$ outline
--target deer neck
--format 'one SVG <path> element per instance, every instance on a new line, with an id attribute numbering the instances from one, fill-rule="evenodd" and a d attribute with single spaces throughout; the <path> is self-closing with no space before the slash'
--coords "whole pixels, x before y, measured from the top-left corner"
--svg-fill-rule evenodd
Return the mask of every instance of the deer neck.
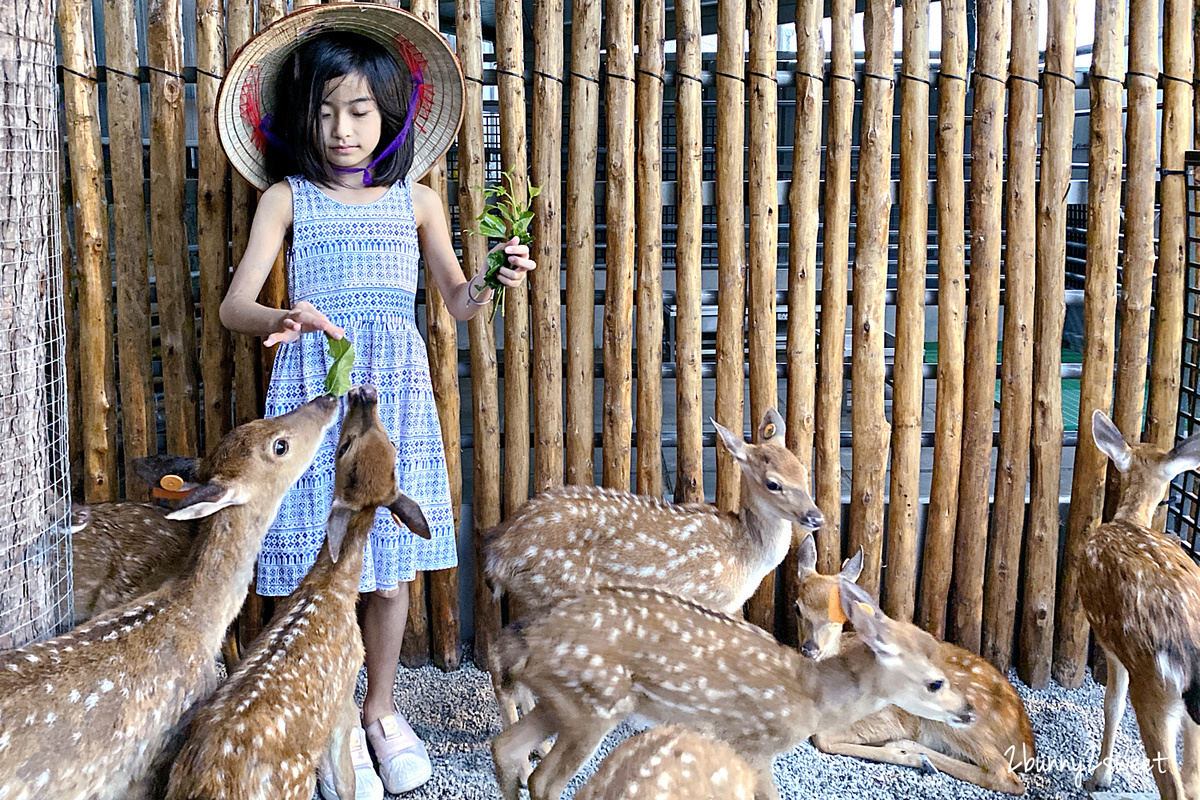
<path id="1" fill-rule="evenodd" d="M 1122 521 L 1143 528 L 1149 528 L 1161 497 L 1161 491 L 1152 496 L 1148 491 L 1136 491 L 1130 486 L 1123 494 L 1113 516 L 1113 521 Z"/>
<path id="2" fill-rule="evenodd" d="M 887 677 L 873 652 L 857 640 L 844 642 L 839 655 L 820 661 L 800 658 L 801 670 L 798 689 L 807 697 L 815 716 L 815 727 L 810 733 L 843 728 L 879 710 L 888 705 L 886 686 Z"/>
<path id="3" fill-rule="evenodd" d="M 340 595 L 350 595 L 357 599 L 364 557 L 364 549 L 376 517 L 376 509 L 373 507 L 356 512 L 348 524 L 347 531 L 341 545 L 339 558 L 336 563 L 331 558 L 327 542 L 322 546 L 317 560 L 300 585 L 306 592 L 316 586 Z"/>
<path id="4" fill-rule="evenodd" d="M 781 561 L 786 552 L 791 540 L 790 523 L 777 515 L 761 508 L 757 498 L 745 488 L 744 478 L 741 496 L 741 506 L 737 516 L 745 534 L 738 543 L 748 551 L 759 554 L 763 562 L 771 569 Z M 747 563 L 753 563 L 753 559 L 747 559 Z"/>

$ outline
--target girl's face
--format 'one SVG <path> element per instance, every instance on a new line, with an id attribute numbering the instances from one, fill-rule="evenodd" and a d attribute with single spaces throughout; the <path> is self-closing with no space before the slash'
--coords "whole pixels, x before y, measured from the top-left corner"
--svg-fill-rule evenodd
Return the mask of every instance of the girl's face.
<path id="1" fill-rule="evenodd" d="M 349 169 L 366 167 L 379 145 L 381 133 L 381 116 L 364 75 L 355 72 L 328 81 L 325 87 L 324 98 L 320 108 L 321 144 L 328 165 Z"/>

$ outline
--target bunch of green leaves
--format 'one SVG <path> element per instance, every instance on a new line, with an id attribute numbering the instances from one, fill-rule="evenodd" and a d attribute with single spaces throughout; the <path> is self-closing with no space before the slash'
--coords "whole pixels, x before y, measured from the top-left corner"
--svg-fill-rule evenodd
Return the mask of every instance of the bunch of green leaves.
<path id="1" fill-rule="evenodd" d="M 513 182 L 513 173 L 511 168 L 503 172 L 501 181 L 494 185 L 480 188 L 484 193 L 486 208 L 476 219 L 478 225 L 474 233 L 490 239 L 510 240 L 515 236 L 523 245 L 532 243 L 530 228 L 534 215 L 530 207 L 533 199 L 541 193 L 541 187 L 529 184 L 520 198 Z M 488 254 L 484 284 L 493 289 L 493 293 L 489 321 L 494 318 L 496 311 L 503 303 L 505 287 L 499 280 L 498 273 L 507 260 L 507 254 L 501 249 Z"/>
<path id="2" fill-rule="evenodd" d="M 326 334 L 328 341 L 328 351 L 333 360 L 327 373 L 325 387 L 328 394 L 339 397 L 347 393 L 351 389 L 350 373 L 354 363 L 355 357 L 353 345 L 348 337 L 335 339 Z"/>

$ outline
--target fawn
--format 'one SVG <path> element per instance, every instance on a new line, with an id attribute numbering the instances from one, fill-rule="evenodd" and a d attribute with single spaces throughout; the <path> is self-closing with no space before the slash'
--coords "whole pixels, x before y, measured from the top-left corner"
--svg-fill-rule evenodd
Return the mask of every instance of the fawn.
<path id="1" fill-rule="evenodd" d="M 1028 714 L 1015 688 L 985 659 L 953 644 L 938 642 L 932 661 L 945 673 L 952 688 L 966 697 L 975 712 L 974 723 L 964 727 L 918 716 L 891 705 L 848 726 L 814 735 L 813 744 L 824 752 L 913 767 L 924 767 L 928 763 L 944 773 L 990 790 L 1019 795 L 1025 793 L 1024 783 L 1014 770 L 1035 762 L 1034 736 Z M 815 572 L 817 554 L 812 535 L 804 538 L 798 552 L 799 589 L 796 610 L 802 626 L 813 633 L 806 641 L 802 630 L 803 652 L 819 661 L 836 655 L 842 646 L 841 628 L 845 618 L 840 612 L 839 585 L 857 580 L 862 568 L 861 550 L 834 577 Z"/>
<path id="2" fill-rule="evenodd" d="M 948 686 L 943 671 L 930 661 L 936 650 L 936 640 L 915 626 L 888 619 L 856 585 L 842 582 L 843 612 L 855 623 L 857 642 L 821 663 L 803 657 L 751 623 L 649 588 L 597 587 L 507 627 L 496 643 L 500 679 L 511 687 L 522 684 L 538 696 L 537 706 L 492 741 L 497 777 L 504 798 L 514 800 L 529 768 L 529 754 L 552 733 L 559 734 L 554 747 L 527 779 L 532 800 L 554 800 L 602 739 L 626 717 L 635 713 L 658 723 L 681 723 L 725 741 L 756 771 L 756 797 L 779 798 L 771 776 L 771 759 L 815 733 L 847 724 L 894 702 L 918 714 L 961 725 L 971 724 L 974 715 L 964 697 Z"/>
<path id="3" fill-rule="evenodd" d="M 354 684 L 364 656 L 355 610 L 365 548 L 379 506 L 386 507 L 414 532 L 429 538 L 427 523 L 418 505 L 398 490 L 395 477 L 396 451 L 378 417 L 376 389 L 365 385 L 351 390 L 337 450 L 335 497 L 327 525 L 327 540 L 318 558 L 297 589 L 280 606 L 270 624 L 254 642 L 242 662 L 193 718 L 185 744 L 171 772 L 167 799 L 176 800 L 217 797 L 310 800 L 316 787 L 316 761 L 329 746 L 334 782 L 341 800 L 353 800 L 355 793 L 354 770 L 350 760 L 351 737 L 358 725 L 358 711 L 353 698 Z"/>
<path id="4" fill-rule="evenodd" d="M 1111 786 L 1113 745 L 1129 693 L 1157 788 L 1163 800 L 1200 797 L 1200 587 L 1200 570 L 1177 543 L 1150 529 L 1153 514 L 1175 476 L 1200 467 L 1200 434 L 1194 435 L 1167 451 L 1151 444 L 1129 443 L 1102 410 L 1094 411 L 1091 430 L 1097 447 L 1113 462 L 1121 476 L 1120 498 L 1112 520 L 1094 528 L 1085 546 L 1078 576 L 1080 600 L 1097 641 L 1107 655 L 1108 675 L 1104 705 L 1104 734 L 1099 764 L 1086 785 L 1091 792 Z M 1176 741 L 1182 725 L 1184 744 L 1183 776 L 1175 761 Z"/>
<path id="5" fill-rule="evenodd" d="M 708 800 L 753 800 L 756 774 L 729 745 L 679 725 L 667 725 L 652 728 L 628 738 L 611 753 L 575 795 L 575 800 L 679 800 L 694 798 Z"/>
<path id="6" fill-rule="evenodd" d="M 339 401 L 326 395 L 282 416 L 248 423 L 227 434 L 213 455 L 210 480 L 192 492 L 170 516 L 176 519 L 205 518 L 188 569 L 152 594 L 99 615 L 75 630 L 51 640 L 0 653 L 0 797 L 113 799 L 161 796 L 163 779 L 191 710 L 217 687 L 216 657 L 225 631 L 244 601 L 259 547 L 285 492 L 308 467 L 325 432 L 335 419 Z"/>

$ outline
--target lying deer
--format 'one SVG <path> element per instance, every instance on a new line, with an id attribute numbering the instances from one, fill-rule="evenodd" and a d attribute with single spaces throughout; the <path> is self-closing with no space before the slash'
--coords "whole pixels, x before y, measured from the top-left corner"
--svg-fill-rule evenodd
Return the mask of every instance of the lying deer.
<path id="1" fill-rule="evenodd" d="M 1121 475 L 1120 499 L 1112 520 L 1095 528 L 1085 546 L 1078 576 L 1081 603 L 1097 640 L 1107 655 L 1108 674 L 1104 705 L 1104 734 L 1099 764 L 1085 786 L 1093 792 L 1111 785 L 1113 745 L 1129 693 L 1157 788 L 1163 800 L 1200 796 L 1200 569 L 1176 543 L 1150 529 L 1152 516 L 1172 481 L 1179 473 L 1200 468 L 1200 434 L 1194 435 L 1167 452 L 1152 444 L 1129 443 L 1102 410 L 1094 411 L 1091 430 L 1097 447 L 1112 461 Z M 1184 744 L 1184 775 L 1176 764 L 1176 741 L 1182 725 Z"/>
<path id="2" fill-rule="evenodd" d="M 352 691 L 364 656 L 355 610 L 365 547 L 379 507 L 386 507 L 409 529 L 428 539 L 428 526 L 418 505 L 398 490 L 395 477 L 396 451 L 378 417 L 376 389 L 365 385 L 351 390 L 337 450 L 334 502 L 326 525 L 327 539 L 316 562 L 293 593 L 280 606 L 270 624 L 255 641 L 238 667 L 196 714 L 182 751 L 171 772 L 168 799 L 217 798 L 311 799 L 315 791 L 317 758 L 330 746 L 333 783 L 341 800 L 354 800 L 355 780 L 350 751 L 359 722 Z"/>
<path id="3" fill-rule="evenodd" d="M 682 800 L 686 798 L 709 800 L 752 800 L 757 775 L 729 745 L 679 725 L 667 725 L 652 728 L 626 739 L 602 762 L 597 770 L 575 794 L 575 800 Z"/>
<path id="4" fill-rule="evenodd" d="M 932 662 L 938 643 L 915 626 L 890 620 L 852 583 L 841 584 L 843 613 L 855 624 L 857 640 L 838 655 L 820 662 L 804 658 L 751 623 L 654 590 L 608 587 L 592 589 L 505 629 L 495 644 L 502 681 L 513 689 L 520 683 L 540 698 L 534 708 L 492 741 L 496 772 L 503 797 L 515 800 L 522 777 L 529 772 L 529 754 L 553 733 L 559 734 L 554 747 L 527 779 L 532 800 L 557 800 L 568 781 L 606 735 L 631 713 L 655 722 L 683 724 L 727 742 L 756 772 L 756 797 L 779 798 L 771 777 L 771 759 L 814 734 L 842 726 L 894 702 L 914 713 L 953 724 L 970 725 L 975 715 L 963 696 L 948 686 L 944 672 Z"/>
<path id="5" fill-rule="evenodd" d="M 243 603 L 258 550 L 284 494 L 309 465 L 338 408 L 337 399 L 322 396 L 281 417 L 247 423 L 226 435 L 212 458 L 211 478 L 191 493 L 170 516 L 175 519 L 204 519 L 190 565 L 183 574 L 149 595 L 99 615 L 78 628 L 55 639 L 0 653 L 0 798 L 86 798 L 98 800 L 160 796 L 165 773 L 191 711 L 217 687 L 215 659 L 226 629 Z"/>
<path id="6" fill-rule="evenodd" d="M 953 777 L 995 791 L 1021 795 L 1026 787 L 1015 771 L 1035 762 L 1034 736 L 1028 714 L 1015 688 L 985 659 L 953 644 L 938 642 L 932 661 L 945 673 L 952 689 L 965 696 L 975 712 L 974 722 L 966 727 L 918 716 L 893 705 L 843 728 L 827 731 L 813 737 L 813 744 L 824 752 L 919 768 L 929 765 Z M 862 566 L 861 549 L 835 577 L 815 572 L 817 553 L 812 536 L 806 536 L 799 549 L 799 589 L 796 607 L 801 626 L 812 633 L 807 637 L 801 631 L 802 651 L 820 661 L 837 655 L 845 639 L 840 632 L 845 619 L 841 612 L 838 586 L 857 580 Z"/>

